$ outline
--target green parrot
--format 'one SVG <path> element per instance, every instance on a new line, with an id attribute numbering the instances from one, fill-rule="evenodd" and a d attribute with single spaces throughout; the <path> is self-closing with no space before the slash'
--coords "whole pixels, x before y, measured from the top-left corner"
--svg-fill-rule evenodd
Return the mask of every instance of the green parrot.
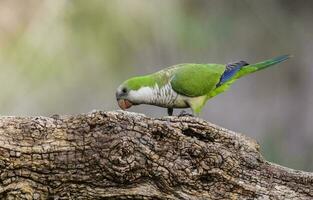
<path id="1" fill-rule="evenodd" d="M 175 65 L 164 69 L 152 74 L 130 78 L 124 82 L 117 88 L 116 95 L 119 107 L 124 110 L 129 108 L 133 105 L 146 104 L 167 108 L 168 115 L 173 115 L 173 108 L 191 108 L 194 115 L 199 115 L 206 103 L 208 99 L 228 90 L 235 81 L 243 76 L 257 71 L 287 60 L 291 56 L 287 55 L 283 55 L 265 61 L 254 64 L 249 64 L 245 61 L 241 61 L 227 64 L 192 64 L 188 63 Z"/>

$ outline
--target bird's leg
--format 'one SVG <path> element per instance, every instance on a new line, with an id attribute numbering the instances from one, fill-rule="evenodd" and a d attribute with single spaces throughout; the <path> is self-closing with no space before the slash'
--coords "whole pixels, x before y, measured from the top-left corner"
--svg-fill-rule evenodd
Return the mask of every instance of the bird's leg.
<path id="1" fill-rule="evenodd" d="M 167 108 L 167 112 L 169 116 L 172 116 L 173 114 L 173 110 L 175 109 L 171 108 Z"/>
<path id="2" fill-rule="evenodd" d="M 183 111 L 181 111 L 179 115 L 178 116 L 178 117 L 182 117 L 187 116 L 194 117 L 194 115 L 185 111 L 184 109 Z"/>

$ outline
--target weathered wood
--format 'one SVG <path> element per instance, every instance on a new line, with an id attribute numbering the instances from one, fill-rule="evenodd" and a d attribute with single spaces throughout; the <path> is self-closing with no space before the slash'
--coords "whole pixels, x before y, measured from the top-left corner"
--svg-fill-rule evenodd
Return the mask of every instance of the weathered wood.
<path id="1" fill-rule="evenodd" d="M 0 199 L 7 199 L 145 199 L 313 199 L 313 173 L 297 171 L 276 165 L 265 161 L 259 151 L 259 145 L 253 140 L 238 133 L 233 132 L 196 118 L 188 117 L 168 117 L 157 119 L 148 118 L 142 115 L 125 112 L 106 112 L 96 111 L 91 113 L 74 116 L 34 117 L 0 117 Z"/>

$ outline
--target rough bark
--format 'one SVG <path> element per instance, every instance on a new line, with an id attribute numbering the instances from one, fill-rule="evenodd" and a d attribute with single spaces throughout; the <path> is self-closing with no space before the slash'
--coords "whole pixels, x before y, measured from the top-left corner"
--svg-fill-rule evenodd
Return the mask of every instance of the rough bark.
<path id="1" fill-rule="evenodd" d="M 265 161 L 259 151 L 259 145 L 253 140 L 238 133 L 233 132 L 196 118 L 190 117 L 168 117 L 157 119 L 148 118 L 142 115 L 125 112 L 106 112 L 96 111 L 91 113 L 74 116 L 32 117 L 0 117 L 0 199 L 135 199 L 313 199 L 313 174 L 290 169 Z"/>

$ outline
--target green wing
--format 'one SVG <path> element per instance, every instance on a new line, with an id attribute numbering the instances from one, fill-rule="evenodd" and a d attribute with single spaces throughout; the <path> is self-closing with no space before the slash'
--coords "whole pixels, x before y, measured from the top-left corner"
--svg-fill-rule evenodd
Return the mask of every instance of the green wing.
<path id="1" fill-rule="evenodd" d="M 215 64 L 181 64 L 175 68 L 171 82 L 171 87 L 172 85 L 173 90 L 180 94 L 191 97 L 196 97 L 205 95 L 215 88 L 220 79 L 221 76 L 225 70 L 225 65 Z"/>

